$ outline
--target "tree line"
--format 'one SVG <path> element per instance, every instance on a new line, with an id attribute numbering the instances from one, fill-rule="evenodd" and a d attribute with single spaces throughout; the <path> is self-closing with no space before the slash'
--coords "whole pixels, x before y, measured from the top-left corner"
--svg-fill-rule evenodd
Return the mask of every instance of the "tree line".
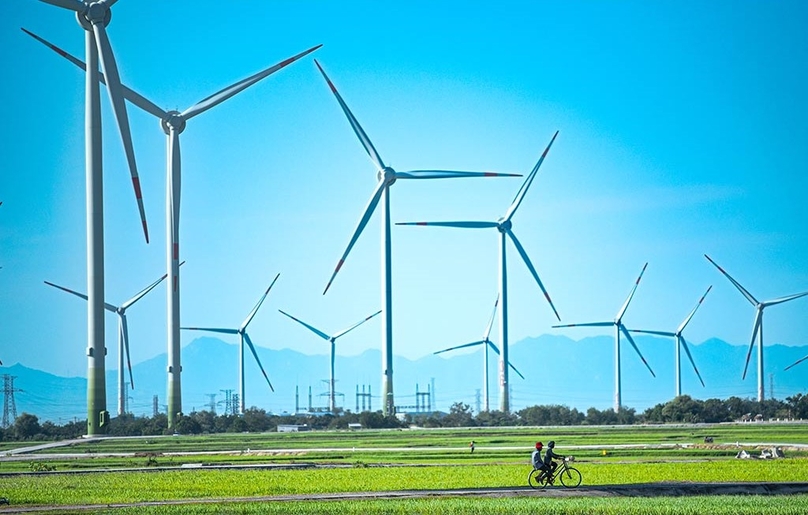
<path id="1" fill-rule="evenodd" d="M 415 425 L 422 427 L 479 427 L 518 426 L 625 425 L 649 423 L 714 423 L 761 419 L 808 419 L 808 395 L 798 394 L 783 400 L 770 399 L 760 403 L 755 400 L 738 398 L 697 400 L 685 395 L 649 408 L 639 415 L 633 408 L 622 408 L 618 411 L 590 408 L 584 412 L 561 405 L 535 405 L 510 414 L 497 411 L 474 413 L 468 404 L 458 402 L 453 404 L 448 413 L 438 412 L 406 415 L 403 419 L 383 416 L 380 411 L 356 413 L 345 411 L 323 414 L 274 415 L 256 407 L 246 410 L 243 416 L 228 414 L 218 415 L 209 411 L 196 411 L 178 418 L 175 431 L 182 434 L 203 434 L 237 432 L 275 432 L 279 425 L 304 425 L 311 429 L 348 429 L 350 424 L 360 424 L 364 428 L 400 428 Z M 23 413 L 8 428 L 0 428 L 0 441 L 55 440 L 78 438 L 86 432 L 86 421 L 75 421 L 60 425 L 47 421 L 41 424 L 35 414 Z M 139 417 L 130 414 L 112 418 L 106 433 L 112 436 L 141 436 L 169 434 L 167 415 L 161 414 L 151 417 Z"/>

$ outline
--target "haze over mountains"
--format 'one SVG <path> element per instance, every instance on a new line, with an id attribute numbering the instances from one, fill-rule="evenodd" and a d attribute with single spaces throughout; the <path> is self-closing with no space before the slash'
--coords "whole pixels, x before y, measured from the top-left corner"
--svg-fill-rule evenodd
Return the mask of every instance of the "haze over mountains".
<path id="1" fill-rule="evenodd" d="M 537 404 L 562 404 L 584 411 L 591 406 L 602 410 L 612 406 L 614 387 L 613 337 L 607 336 L 588 337 L 578 341 L 559 335 L 544 335 L 511 344 L 511 362 L 525 375 L 525 381 L 511 373 L 513 411 Z M 295 411 L 295 386 L 299 387 L 299 409 L 308 409 L 308 388 L 312 389 L 312 406 L 327 406 L 328 355 L 305 355 L 289 349 L 256 348 L 276 391 L 271 393 L 255 363 L 245 355 L 246 404 L 277 413 Z M 426 392 L 434 379 L 433 409 L 447 411 L 453 402 L 465 402 L 477 411 L 477 390 L 482 404 L 483 356 L 480 348 L 467 353 L 429 355 L 415 361 L 396 356 L 394 380 L 396 405 L 416 406 L 416 389 Z M 201 337 L 183 347 L 183 408 L 186 413 L 210 408 L 210 394 L 216 394 L 217 413 L 224 412 L 225 389 L 237 394 L 238 346 L 215 338 Z M 746 380 L 741 379 L 747 346 L 731 345 L 715 338 L 690 347 L 707 387 L 702 387 L 685 356 L 682 357 L 682 392 L 696 398 L 756 397 L 756 358 L 753 352 Z M 27 412 L 57 423 L 86 418 L 86 379 L 79 377 L 63 378 L 17 364 L 0 368 L 0 373 L 16 376 L 14 387 L 23 390 L 15 394 L 17 413 Z M 652 377 L 629 345 L 622 344 L 623 405 L 640 411 L 674 397 L 674 346 L 671 338 L 635 337 L 639 347 L 657 376 Z M 372 409 L 379 409 L 381 351 L 372 349 L 355 356 L 336 356 L 337 391 L 343 394 L 336 403 L 351 411 L 356 410 L 356 385 L 364 385 L 372 394 Z M 780 399 L 808 391 L 808 363 L 784 372 L 784 368 L 808 353 L 808 346 L 797 347 L 774 344 L 764 347 L 766 396 Z M 158 396 L 158 410 L 165 411 L 166 355 L 162 354 L 133 366 L 135 389 L 129 391 L 129 411 L 139 416 L 153 414 L 153 397 Z M 107 372 L 107 408 L 114 416 L 117 408 L 117 372 L 111 368 Z M 497 361 L 492 352 L 489 364 L 490 409 L 498 408 Z M 108 363 L 115 363 L 115 349 L 109 349 Z"/>

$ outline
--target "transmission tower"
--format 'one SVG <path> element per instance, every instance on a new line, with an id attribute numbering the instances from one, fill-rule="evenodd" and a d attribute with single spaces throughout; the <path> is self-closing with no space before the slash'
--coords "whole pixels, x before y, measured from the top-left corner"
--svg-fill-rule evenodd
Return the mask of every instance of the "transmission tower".
<path id="1" fill-rule="evenodd" d="M 224 414 L 229 415 L 233 411 L 234 411 L 237 404 L 233 399 L 233 389 L 228 389 L 226 390 L 221 390 L 219 391 L 225 394 L 224 407 L 225 405 Z"/>
<path id="2" fill-rule="evenodd" d="M 157 417 L 157 416 L 159 412 L 158 397 L 157 395 L 153 395 L 153 417 Z"/>
<path id="3" fill-rule="evenodd" d="M 210 400 L 208 404 L 209 409 L 211 413 L 215 416 L 216 414 L 216 403 L 215 398 L 217 394 L 213 393 L 215 394 L 206 394 L 206 395 Z"/>
<path id="4" fill-rule="evenodd" d="M 16 376 L 12 376 L 8 374 L 3 374 L 4 386 L 3 392 L 4 396 L 4 406 L 2 422 L 2 427 L 7 428 L 17 417 L 16 404 L 14 396 L 14 392 L 23 392 L 23 390 L 14 387 L 13 383 Z"/>

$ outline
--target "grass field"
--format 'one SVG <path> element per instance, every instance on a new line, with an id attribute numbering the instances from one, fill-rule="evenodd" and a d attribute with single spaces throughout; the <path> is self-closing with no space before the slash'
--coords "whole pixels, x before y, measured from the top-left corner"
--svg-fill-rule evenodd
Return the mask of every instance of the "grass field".
<path id="1" fill-rule="evenodd" d="M 0 454 L 0 495 L 10 498 L 15 506 L 66 506 L 80 504 L 101 505 L 191 499 L 218 500 L 213 504 L 127 508 L 142 513 L 530 513 L 551 508 L 556 513 L 808 513 L 808 494 L 760 498 L 756 496 L 552 499 L 532 498 L 482 499 L 452 498 L 373 501 L 343 501 L 228 502 L 224 500 L 280 495 L 314 495 L 350 492 L 526 487 L 530 452 L 535 439 L 556 439 L 561 453 L 574 454 L 586 486 L 665 482 L 808 482 L 808 452 L 787 450 L 787 458 L 775 460 L 735 460 L 739 447 L 756 454 L 760 444 L 808 444 L 808 424 L 724 424 L 713 426 L 661 426 L 424 430 L 404 430 L 212 435 L 95 440 L 40 452 L 27 461 L 12 461 Z M 184 464 L 269 465 L 299 464 L 305 469 L 211 469 L 190 467 L 162 470 Z M 472 455 L 467 446 L 472 438 L 478 446 Z M 31 470 L 50 470 L 56 471 L 30 475 Z M 704 444 L 705 435 L 713 437 L 713 444 Z M 92 474 L 60 472 L 96 470 Z M 119 467 L 133 470 L 107 471 Z"/>

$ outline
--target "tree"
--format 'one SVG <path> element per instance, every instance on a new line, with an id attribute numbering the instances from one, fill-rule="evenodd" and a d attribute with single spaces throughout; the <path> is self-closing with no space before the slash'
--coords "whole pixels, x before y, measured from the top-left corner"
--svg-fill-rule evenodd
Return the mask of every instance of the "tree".
<path id="1" fill-rule="evenodd" d="M 26 413 L 23 413 L 17 417 L 13 425 L 13 431 L 17 440 L 27 440 L 33 438 L 41 433 L 41 427 L 39 423 L 38 418 L 34 415 Z"/>
<path id="2" fill-rule="evenodd" d="M 441 420 L 441 424 L 445 427 L 469 427 L 474 426 L 474 421 L 471 410 L 468 404 L 457 402 L 450 407 L 450 412 Z"/>

